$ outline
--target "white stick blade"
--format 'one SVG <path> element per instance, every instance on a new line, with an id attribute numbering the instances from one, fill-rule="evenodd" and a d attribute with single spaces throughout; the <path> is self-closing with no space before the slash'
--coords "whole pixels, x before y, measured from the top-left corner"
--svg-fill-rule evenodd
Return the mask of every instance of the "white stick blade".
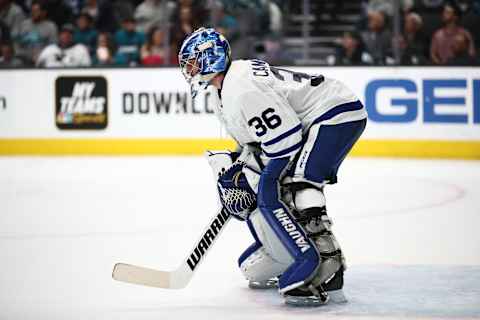
<path id="1" fill-rule="evenodd" d="M 112 278 L 118 281 L 153 287 L 164 288 L 171 288 L 171 272 L 160 271 L 133 265 L 121 263 L 117 263 L 114 267 L 112 274 Z"/>

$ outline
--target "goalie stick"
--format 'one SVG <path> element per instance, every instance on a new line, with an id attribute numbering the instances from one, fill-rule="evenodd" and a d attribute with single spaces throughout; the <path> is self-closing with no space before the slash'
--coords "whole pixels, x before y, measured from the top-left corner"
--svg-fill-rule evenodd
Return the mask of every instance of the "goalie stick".
<path id="1" fill-rule="evenodd" d="M 115 264 L 112 274 L 112 278 L 118 281 L 153 287 L 172 289 L 180 289 L 185 287 L 190 281 L 194 273 L 197 269 L 225 226 L 231 217 L 226 210 L 222 208 L 212 218 L 207 226 L 204 230 L 201 237 L 197 242 L 189 254 L 178 268 L 172 271 L 162 271 L 129 264 L 121 263 Z"/>

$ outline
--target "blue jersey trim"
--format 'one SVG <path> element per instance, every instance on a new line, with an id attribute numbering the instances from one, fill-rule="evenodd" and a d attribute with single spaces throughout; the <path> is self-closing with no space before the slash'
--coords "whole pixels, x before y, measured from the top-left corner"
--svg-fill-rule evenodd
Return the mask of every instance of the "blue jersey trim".
<path id="1" fill-rule="evenodd" d="M 266 146 L 272 145 L 293 134 L 302 129 L 302 124 L 300 124 L 295 127 L 287 131 L 273 139 L 263 143 L 262 144 Z"/>
<path id="2" fill-rule="evenodd" d="M 313 121 L 311 125 L 316 124 L 322 121 L 328 120 L 336 116 L 341 113 L 352 111 L 360 110 L 363 108 L 363 104 L 358 100 L 356 101 L 347 103 L 339 105 L 331 109 Z"/>
<path id="3" fill-rule="evenodd" d="M 361 110 L 363 108 L 363 104 L 358 100 L 351 102 L 342 104 L 335 107 L 331 109 L 313 121 L 312 124 L 313 125 L 323 121 L 328 120 L 340 114 L 345 112 Z M 291 152 L 299 148 L 303 145 L 304 141 L 301 141 L 293 146 L 278 152 L 273 153 L 269 153 L 263 149 L 264 154 L 270 158 L 275 157 L 280 157 L 286 155 Z M 300 124 L 294 128 L 293 128 L 273 139 L 262 144 L 265 146 L 271 145 L 296 132 L 302 128 L 302 124 Z"/>
<path id="4" fill-rule="evenodd" d="M 284 156 L 288 154 L 293 151 L 302 147 L 304 142 L 302 138 L 302 141 L 290 147 L 278 152 L 273 153 L 269 153 L 264 150 L 262 151 L 266 154 L 265 155 L 271 158 L 275 157 L 279 157 Z"/>
<path id="5" fill-rule="evenodd" d="M 294 241 L 289 236 L 275 217 L 273 211 L 279 208 L 285 208 L 279 200 L 278 179 L 289 162 L 289 158 L 280 158 L 271 160 L 264 170 L 260 179 L 257 199 L 259 208 L 262 214 L 275 233 L 283 240 L 282 243 L 284 243 L 288 252 L 294 257 L 295 257 L 301 254 Z"/>

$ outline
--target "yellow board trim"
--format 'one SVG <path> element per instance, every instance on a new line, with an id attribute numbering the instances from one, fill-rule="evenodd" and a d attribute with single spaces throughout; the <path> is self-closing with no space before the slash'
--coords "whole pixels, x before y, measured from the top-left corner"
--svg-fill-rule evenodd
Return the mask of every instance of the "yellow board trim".
<path id="1" fill-rule="evenodd" d="M 480 141 L 459 141 L 437 140 L 360 140 L 354 147 L 350 154 L 354 156 L 383 157 L 418 158 L 430 158 L 453 159 L 469 159 L 473 160 L 480 159 Z"/>
<path id="2" fill-rule="evenodd" d="M 0 155 L 23 155 L 30 156 L 34 155 L 43 156 L 96 155 L 109 155 L 113 156 L 128 155 L 198 155 L 207 150 L 235 149 L 235 141 L 228 139 L 0 139 Z M 360 140 L 351 151 L 351 156 L 384 157 L 438 158 L 457 159 L 480 159 L 480 141 L 393 140 Z"/>
<path id="3" fill-rule="evenodd" d="M 213 150 L 234 149 L 236 144 L 233 140 L 225 139 L 118 139 L 113 139 L 0 139 L 0 155 L 116 155 L 196 155 L 201 154 L 208 149 Z"/>

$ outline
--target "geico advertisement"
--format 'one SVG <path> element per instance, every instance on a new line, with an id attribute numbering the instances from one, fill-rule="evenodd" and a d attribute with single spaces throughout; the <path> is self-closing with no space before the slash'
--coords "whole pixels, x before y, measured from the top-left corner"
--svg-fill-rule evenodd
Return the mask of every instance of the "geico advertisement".
<path id="1" fill-rule="evenodd" d="M 214 106 L 219 103 L 217 91 L 213 88 L 199 91 L 195 99 L 191 100 L 190 89 L 177 68 L 162 69 L 35 70 L 25 71 L 0 72 L 0 135 L 14 137 L 94 137 L 217 138 L 225 135 L 214 115 Z M 368 125 L 363 137 L 373 139 L 430 139 L 453 140 L 480 140 L 480 68 L 360 68 L 348 67 L 344 68 L 292 67 L 288 69 L 314 74 L 320 74 L 340 80 L 353 90 L 365 104 L 369 117 Z M 29 88 L 27 93 L 19 88 Z"/>
<path id="2" fill-rule="evenodd" d="M 336 68 L 316 69 L 317 72 L 323 72 L 327 76 L 336 78 L 344 82 L 360 96 L 366 107 L 369 119 L 364 138 L 425 139 L 460 140 L 480 140 L 480 68 L 437 68 L 433 67 L 417 68 Z"/>

